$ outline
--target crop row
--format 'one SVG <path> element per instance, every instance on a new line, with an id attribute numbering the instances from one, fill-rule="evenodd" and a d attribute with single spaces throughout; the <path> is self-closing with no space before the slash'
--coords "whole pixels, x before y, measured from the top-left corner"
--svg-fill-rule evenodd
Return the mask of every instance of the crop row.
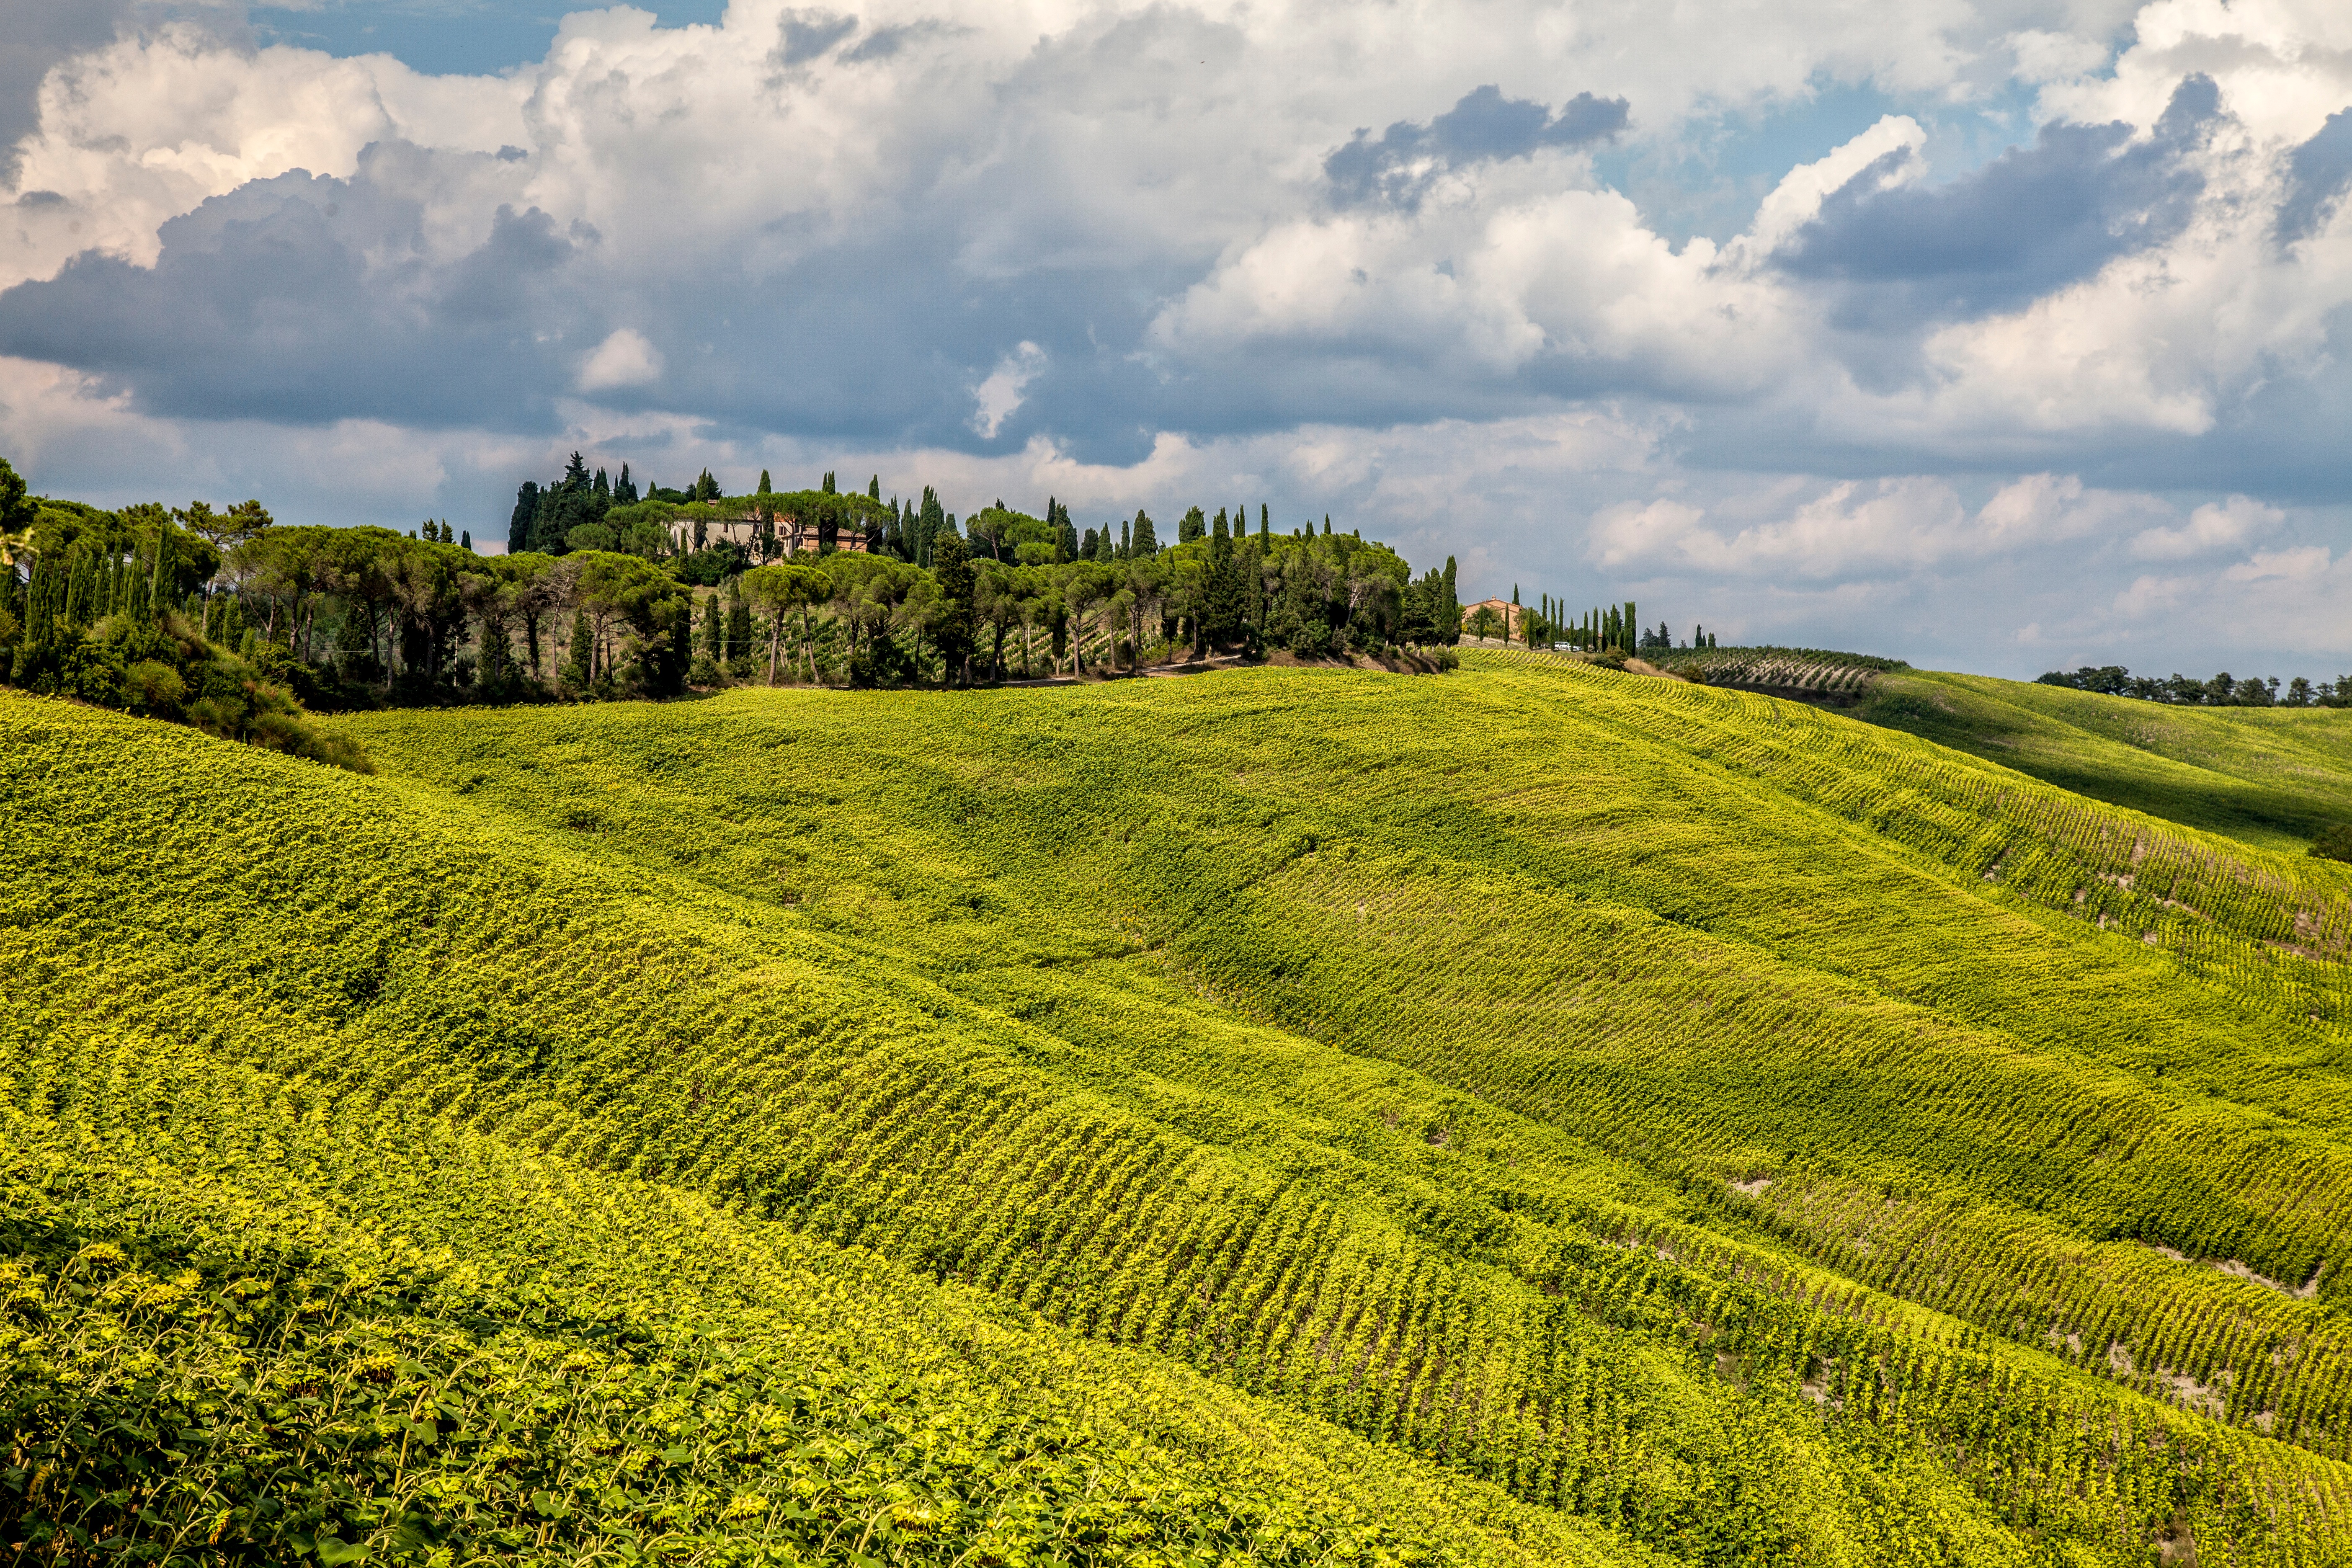
<path id="1" fill-rule="evenodd" d="M 1227 710 L 1247 705 L 1256 733 L 1289 716 L 1265 710 L 1247 681 L 1118 703 L 1125 751 L 1087 744 L 1085 716 L 1103 704 L 982 702 L 898 715 L 910 752 L 1005 757 L 1046 736 L 1087 771 L 1080 790 L 1037 782 L 1033 801 L 938 786 L 876 763 L 872 739 L 823 753 L 856 763 L 843 784 L 957 820 L 961 837 L 924 865 L 990 863 L 989 897 L 1005 900 L 1017 842 L 1053 845 L 1053 881 L 1104 885 L 1139 930 L 1173 941 L 1229 995 L 1553 1121 L 1667 1171 L 1698 1157 L 1712 1173 L 1795 1172 L 1827 1160 L 1935 1213 L 1991 1198 L 2087 1236 L 2138 1237 L 2294 1282 L 2339 1280 L 2344 1160 L 2329 1142 L 2281 1137 L 2260 1119 L 2266 1110 L 2323 1119 L 2338 1080 L 2274 1047 L 2275 1026 L 2249 1034 L 2239 997 L 2150 948 L 2054 932 L 2000 884 L 1877 851 L 1878 829 L 1790 808 L 1778 783 L 1726 775 L 1710 755 L 1631 738 L 1655 700 L 1711 703 L 1779 726 L 1781 705 L 1590 675 L 1572 711 L 1527 742 L 1577 767 L 1528 771 L 1519 739 L 1466 751 L 1446 710 L 1460 695 L 1388 681 L 1347 704 L 1308 703 L 1269 746 L 1221 748 Z M 2164 1323 L 2218 1291 L 2261 1295 L 2206 1267 L 2174 1269 L 2158 1291 L 2126 1290 L 2127 1375 L 2107 1358 L 2091 1364 L 2203 1410 L 2204 1395 L 2155 1382 Z M 1934 1280 L 2047 1294 L 2031 1248 L 2012 1258 L 2003 1243 L 1945 1258 L 1934 1237 L 1895 1287 L 1937 1304 L 1970 1299 Z M 2345 1417 L 2316 1356 L 2277 1381 L 2282 1406 L 2240 1398 L 2232 1416 L 2335 1448 Z M 951 936 L 941 952 L 983 944 L 1004 957 L 1062 911 L 1017 899 L 983 937 Z M 709 791 L 758 786 L 742 752 L 699 775 Z M 2261 1385 L 2259 1340 L 2224 1352 L 2236 1388 Z M 2203 1096 L 2251 1102 L 2253 1117 L 2178 1104 L 2176 1079 Z M 1316 789 L 1328 812 L 1298 811 L 1297 773 L 1330 762 Z M 1168 777 L 1223 779 L 1200 811 Z M 826 746 L 827 724 L 794 709 L 803 745 Z M 1970 1321 L 2008 1334 L 2021 1314 L 1969 1309 Z M 1824 1258 L 1850 1256 L 1827 1232 L 1803 1242 Z M 1796 960 L 1796 970 L 1756 962 L 1756 944 Z M 1822 971 L 1851 973 L 1864 988 L 1823 984 Z M 2111 1290 L 2120 1277 L 2103 1269 L 2085 1289 Z M 2021 1332 L 2046 1349 L 2046 1323 Z"/>
<path id="2" fill-rule="evenodd" d="M 0 1388 L 15 1453 L 0 1485 L 0 1537 L 32 1560 L 416 1562 L 1022 1563 L 1040 1554 L 1157 1568 L 1226 1554 L 1277 1562 L 1634 1561 L 1632 1550 L 1441 1482 L 1201 1384 L 1040 1331 L 997 1323 L 977 1304 L 673 1191 L 607 1177 L 488 1139 L 330 1098 L 296 1110 L 283 1083 L 186 1048 L 116 1040 L 113 1087 L 58 1121 L 10 1112 L 0 1128 L 0 1181 L 11 1215 Z"/>
<path id="3" fill-rule="evenodd" d="M 269 1074 L 291 1115 L 332 1123 L 365 1110 L 401 1126 L 467 1124 L 572 1163 L 708 1194 L 808 1236 L 868 1247 L 1104 1338 L 1126 1341 L 1546 1504 L 1596 1515 L 1688 1561 L 1796 1558 L 1829 1542 L 1924 1540 L 1997 1517 L 2121 1552 L 2159 1537 L 2178 1513 L 2258 1561 L 2318 1561 L 2336 1467 L 2116 1397 L 1832 1284 L 1827 1276 L 1655 1221 L 1586 1223 L 1555 1188 L 1525 1212 L 1457 1205 L 1407 1150 L 1451 1150 L 1472 1107 L 1388 1068 L 1319 1051 L 1320 1071 L 1358 1071 L 1349 1104 L 1388 1080 L 1413 1132 L 1390 1140 L 1363 1120 L 1261 1131 L 1263 1100 L 1194 1076 L 1155 1087 L 1168 1060 L 1109 1061 L 1065 1015 L 1097 1009 L 1130 1051 L 1201 1028 L 1203 1016 L 1070 969 L 1067 992 L 1031 991 L 1019 1023 L 914 972 L 884 948 L 848 946 L 734 894 L 647 873 L 619 877 L 567 854 L 520 857 L 488 843 L 488 817 L 394 807 L 381 785 L 321 779 L 267 758 L 184 766 L 185 746 L 79 718 L 16 778 L 43 830 L 11 847 L 10 887 L 58 914 L 12 927 L 8 960 L 47 1001 L 14 1035 L 21 1105 L 64 1121 L 100 1120 L 110 1084 L 173 1080 L 164 1063 L 110 1047 L 114 1036 L 190 1039 Z M 2283 1511 L 2262 1542 L 2229 1521 L 2249 1498 Z M 1117 857 L 1150 851 L 1150 835 L 1062 838 Z M 1498 1155 L 1545 1141 L 1498 1118 Z"/>

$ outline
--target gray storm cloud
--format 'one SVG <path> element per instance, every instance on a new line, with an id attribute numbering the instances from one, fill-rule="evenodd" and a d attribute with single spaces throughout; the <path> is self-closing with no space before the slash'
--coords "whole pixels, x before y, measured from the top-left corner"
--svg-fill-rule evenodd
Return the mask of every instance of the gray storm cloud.
<path id="1" fill-rule="evenodd" d="M 667 27 L 627 6 L 571 16 L 545 57 L 502 77 L 428 78 L 387 58 L 250 47 L 153 6 L 117 42 L 110 19 L 0 42 L 0 137 L 17 132 L 0 208 L 0 440 L 61 476 L 149 449 L 217 466 L 294 462 L 282 430 L 439 455 L 385 467 L 385 513 L 498 502 L 523 453 L 594 444 L 658 454 L 659 471 L 856 460 L 914 485 L 961 474 L 992 497 L 1028 483 L 1129 513 L 1170 485 L 1347 509 L 1418 550 L 1559 576 L 1633 575 L 1697 596 L 1800 561 L 1757 541 L 1847 540 L 1850 592 L 1916 626 L 1930 580 L 2008 616 L 2035 527 L 1972 528 L 1985 492 L 2038 475 L 2189 513 L 2241 491 L 2285 510 L 2281 561 L 2342 527 L 2341 423 L 2352 403 L 2352 55 L 2292 16 L 2231 12 L 2232 48 L 2180 55 L 2157 6 L 2130 47 L 2122 10 L 2065 47 L 2015 48 L 2019 26 L 2071 38 L 2072 13 L 1786 3 L 1697 32 L 1627 0 L 1557 14 L 1503 0 L 1456 16 L 1359 7 L 1260 14 L 1168 4 L 1038 15 L 932 0 L 845 7 L 734 0 L 722 27 Z M 2030 581 L 2080 580 L 2117 605 L 2192 602 L 2125 587 L 2164 563 L 2095 556 L 2110 509 L 2084 503 Z M 1666 176 L 1742 193 L 1752 225 L 1675 234 L 1634 193 Z M 1808 552 L 1784 613 L 1818 618 L 1842 604 L 1837 555 Z M 2097 64 L 2091 75 L 2000 84 L 2024 53 Z M 1826 86 L 1867 107 L 1849 121 L 1792 130 Z M 2253 596 L 2328 592 L 2242 563 Z M 2066 636 L 2120 637 L 2130 627 L 2084 609 Z"/>

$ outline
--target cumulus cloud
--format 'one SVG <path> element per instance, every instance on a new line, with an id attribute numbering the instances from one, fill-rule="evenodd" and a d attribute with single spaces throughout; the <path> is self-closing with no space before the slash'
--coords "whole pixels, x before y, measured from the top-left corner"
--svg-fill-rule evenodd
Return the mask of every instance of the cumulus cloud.
<path id="1" fill-rule="evenodd" d="M 2252 583 L 2272 578 L 2300 580 L 2315 579 L 2326 573 L 2333 559 L 2328 547 L 2314 545 L 2296 549 L 2255 552 L 2250 559 L 2227 568 L 2221 575 L 2226 583 Z"/>
<path id="2" fill-rule="evenodd" d="M 973 391 L 974 410 L 970 425 L 984 439 L 995 439 L 1008 416 L 1020 405 L 1024 388 L 1045 370 L 1047 358 L 1036 343 L 1025 341 L 1017 345 L 1013 353 L 1005 356 Z"/>
<path id="3" fill-rule="evenodd" d="M 1959 179 L 1936 186 L 1874 177 L 1885 161 L 1874 163 L 1823 200 L 1818 213 L 1779 252 L 1780 264 L 1797 276 L 1902 287 L 1918 301 L 1973 311 L 2021 303 L 2087 277 L 2116 257 L 2163 244 L 2188 226 L 2205 180 L 2189 160 L 2218 110 L 2219 90 L 2210 78 L 2198 74 L 2182 82 L 2151 134 L 2140 138 L 2127 123 L 2043 125 L 2032 147 L 2013 149 Z"/>
<path id="4" fill-rule="evenodd" d="M 2175 528 L 2151 528 L 2138 533 L 2131 541 L 2131 552 L 2136 558 L 2149 560 L 2181 560 L 2241 546 L 2256 535 L 2276 529 L 2284 520 L 2284 512 L 2243 495 L 2235 495 L 2220 503 L 2209 503 L 2196 508 L 2185 526 Z"/>
<path id="5" fill-rule="evenodd" d="M 70 5 L 20 4 L 8 8 L 5 27 L 0 27 L 0 181 L 13 181 L 19 168 L 18 142 L 40 125 L 39 86 L 53 67 L 110 40 L 118 26 L 133 10 L 132 0 L 81 0 Z"/>
<path id="6" fill-rule="evenodd" d="M 641 385 L 659 380 L 664 365 L 663 356 L 642 333 L 632 328 L 620 328 L 610 334 L 589 353 L 583 363 L 577 384 L 583 393 Z"/>
<path id="7" fill-rule="evenodd" d="M 1776 494 L 1727 498 L 1711 510 L 1675 496 L 1605 510 L 1591 532 L 1591 557 L 1603 567 L 1668 570 L 1729 577 L 1777 575 L 1819 580 L 2011 558 L 2088 538 L 2111 538 L 2128 521 L 2171 514 L 2158 497 L 2087 489 L 2078 476 L 2028 475 L 2002 486 L 1971 513 L 1950 481 L 1935 476 L 1908 476 L 1874 481 L 1783 487 Z"/>
<path id="8" fill-rule="evenodd" d="M 1820 160 L 1797 166 L 1780 179 L 1759 208 L 1753 221 L 1735 249 L 1751 261 L 1768 259 L 1793 236 L 1816 219 L 1825 201 L 1834 193 L 1858 199 L 1926 177 L 1927 164 L 1919 154 L 1927 139 L 1924 128 L 1908 115 L 1887 115 Z"/>
<path id="9" fill-rule="evenodd" d="M 499 205 L 479 244 L 439 261 L 431 255 L 420 198 L 397 176 L 415 150 L 379 143 L 348 181 L 295 173 L 247 184 L 161 226 L 156 264 L 148 268 L 99 250 L 80 253 L 53 278 L 0 293 L 0 353 L 67 364 L 94 374 L 150 412 L 199 418 L 264 418 L 301 425 L 371 416 L 422 423 L 544 424 L 551 394 L 547 342 L 574 313 L 556 285 L 576 247 L 542 211 Z"/>
<path id="10" fill-rule="evenodd" d="M 1425 123 L 1393 121 L 1376 142 L 1365 128 L 1326 159 L 1323 166 L 1335 200 L 1344 204 L 1382 201 L 1406 208 L 1417 206 L 1432 184 L 1445 173 L 1483 162 L 1528 157 L 1544 149 L 1574 149 L 1613 138 L 1627 126 L 1629 105 L 1623 98 L 1602 100 L 1583 91 L 1554 110 L 1536 101 L 1509 99 L 1491 82 L 1463 96 L 1452 109 Z"/>
<path id="11" fill-rule="evenodd" d="M 2130 636 L 2122 620 L 2032 604 L 2039 574 L 2107 605 L 2152 563 L 2179 561 L 2246 595 L 2332 593 L 2342 580 L 2339 442 L 2352 406 L 2352 23 L 2341 7 L 2165 0 L 1915 7 L 1794 0 L 1700 31 L 1632 0 L 1580 6 L 1238 8 L 1186 3 L 1014 10 L 957 0 L 731 0 L 720 26 L 669 26 L 629 5 L 565 16 L 545 58 L 500 77 L 426 77 L 391 58 L 250 47 L 194 0 L 145 0 L 16 56 L 38 83 L 0 210 L 0 353 L 44 369 L 39 396 L 0 388 L 0 443 L 48 454 L 45 486 L 91 489 L 110 471 L 99 429 L 190 454 L 226 441 L 292 466 L 289 432 L 400 446 L 464 503 L 500 516 L 515 482 L 476 463 L 592 444 L 683 478 L 705 466 L 858 468 L 1008 496 L 1023 482 L 1129 511 L 1173 485 L 1347 515 L 1478 573 L 1631 581 L 1710 603 L 1711 624 L 1934 626 L 1943 616 L 2092 639 Z M 1728 147 L 1758 169 L 1744 233 L 1670 231 L 1628 174 Z M 1828 88 L 1874 105 L 1860 129 L 1763 132 Z M 407 481 L 345 504 L 383 521 L 417 510 Z"/>
<path id="12" fill-rule="evenodd" d="M 2352 189 L 2352 107 L 2330 115 L 2319 132 L 2294 150 L 2288 161 L 2287 192 L 2276 216 L 2276 230 L 2283 244 L 2307 238 L 2331 216 L 2347 189 Z"/>

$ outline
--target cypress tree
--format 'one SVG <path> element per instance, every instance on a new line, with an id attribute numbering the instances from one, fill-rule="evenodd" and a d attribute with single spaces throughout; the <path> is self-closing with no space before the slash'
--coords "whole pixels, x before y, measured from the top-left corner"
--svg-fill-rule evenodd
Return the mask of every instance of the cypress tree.
<path id="1" fill-rule="evenodd" d="M 458 542 L 461 549 L 468 552 L 472 552 L 473 548 L 471 544 L 469 530 L 461 530 Z"/>
<path id="2" fill-rule="evenodd" d="M 583 690 L 593 683 L 594 673 L 593 631 L 586 608 L 583 606 L 575 612 L 569 661 L 564 671 L 565 681 L 576 689 Z"/>
<path id="3" fill-rule="evenodd" d="M 766 495 L 772 493 L 770 472 L 764 468 L 761 471 L 756 494 Z"/>
<path id="4" fill-rule="evenodd" d="M 878 472 L 870 477 L 867 494 L 869 499 L 877 502 L 880 500 Z"/>
<path id="5" fill-rule="evenodd" d="M 1455 559 L 1449 554 L 1444 569 L 1443 583 L 1444 600 L 1443 616 L 1437 627 L 1441 641 L 1449 647 L 1458 643 L 1461 622 L 1461 612 L 1458 599 Z"/>
<path id="6" fill-rule="evenodd" d="M 1124 560 L 1130 558 L 1130 531 L 1129 523 L 1122 522 L 1119 543 L 1118 547 L 1117 559 Z"/>
<path id="7" fill-rule="evenodd" d="M 822 483 L 822 493 L 828 495 L 837 494 L 836 477 L 833 471 L 828 471 L 824 474 Z"/>
<path id="8" fill-rule="evenodd" d="M 1266 620 L 1263 574 L 1263 549 L 1260 542 L 1248 542 L 1237 553 L 1244 594 L 1244 614 L 1253 653 L 1261 649 L 1264 644 Z M 1261 540 L 1265 534 L 1262 521 Z"/>
<path id="9" fill-rule="evenodd" d="M 640 498 L 631 476 L 629 465 L 625 461 L 615 492 L 616 500 L 624 504 L 633 503 Z"/>
<path id="10" fill-rule="evenodd" d="M 932 626 L 932 640 L 942 655 L 944 679 L 951 683 L 960 672 L 969 681 L 968 661 L 973 632 L 971 596 L 974 577 L 962 542 L 952 531 L 944 531 L 933 543 L 934 574 L 941 601 L 940 613 Z"/>
<path id="11" fill-rule="evenodd" d="M 87 552 L 77 549 L 74 553 L 67 590 L 65 620 L 68 626 L 86 626 L 92 617 L 97 589 L 94 568 Z"/>
<path id="12" fill-rule="evenodd" d="M 730 600 L 726 634 L 726 655 L 730 662 L 747 659 L 751 654 L 753 644 L 753 628 L 751 609 L 742 595 L 739 580 Z"/>
<path id="13" fill-rule="evenodd" d="M 154 519 L 156 531 L 153 547 L 154 557 L 146 591 L 146 601 L 142 608 L 146 615 L 160 619 L 163 605 L 163 576 L 172 525 L 166 518 L 157 515 Z M 8 574 L 13 582 L 13 572 Z"/>
<path id="14" fill-rule="evenodd" d="M 1154 523 L 1146 512 L 1139 509 L 1132 521 L 1133 553 L 1139 558 L 1148 558 L 1157 554 L 1160 547 L 1157 543 Z"/>
<path id="15" fill-rule="evenodd" d="M 919 521 L 917 546 L 917 563 L 928 568 L 932 563 L 935 542 L 947 526 L 946 515 L 934 489 L 926 485 Z"/>
<path id="16" fill-rule="evenodd" d="M 703 652 L 715 665 L 720 661 L 723 654 L 723 635 L 718 609 L 719 595 L 715 592 L 703 601 L 703 620 L 702 632 Z"/>
<path id="17" fill-rule="evenodd" d="M 1639 626 L 1634 601 L 1625 601 L 1622 624 L 1625 632 L 1626 641 L 1623 645 L 1628 652 L 1638 651 Z"/>

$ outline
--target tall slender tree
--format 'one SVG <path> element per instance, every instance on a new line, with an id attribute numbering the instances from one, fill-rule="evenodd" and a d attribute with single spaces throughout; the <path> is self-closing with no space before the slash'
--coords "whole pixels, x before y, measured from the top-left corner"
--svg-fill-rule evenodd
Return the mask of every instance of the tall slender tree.
<path id="1" fill-rule="evenodd" d="M 930 629 L 932 640 L 943 656 L 943 676 L 951 682 L 959 677 L 968 685 L 974 627 L 972 605 L 973 574 L 963 543 L 952 531 L 946 531 L 932 543 L 933 574 L 941 603 Z"/>

